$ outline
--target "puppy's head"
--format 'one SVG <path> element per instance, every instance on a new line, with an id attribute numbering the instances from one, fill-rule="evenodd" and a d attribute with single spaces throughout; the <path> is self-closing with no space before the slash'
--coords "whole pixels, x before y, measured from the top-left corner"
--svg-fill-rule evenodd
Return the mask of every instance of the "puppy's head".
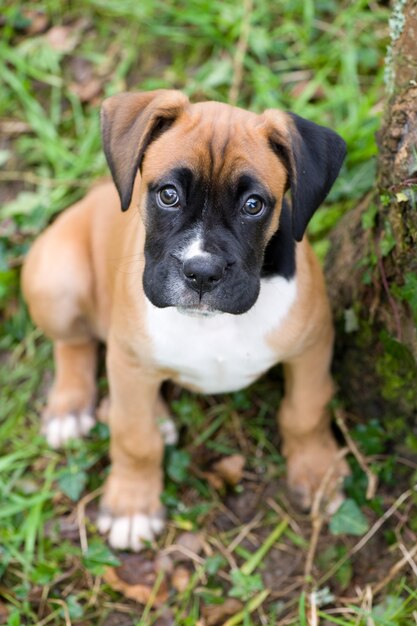
<path id="1" fill-rule="evenodd" d="M 291 189 L 291 228 L 285 236 L 297 241 L 301 240 L 311 216 L 325 198 L 337 176 L 345 155 L 345 143 L 336 133 L 292 114 L 269 110 L 259 115 L 216 102 L 192 104 L 179 91 L 161 91 L 113 96 L 104 102 L 102 116 L 104 150 L 124 211 L 130 206 L 134 181 L 139 169 L 141 175 L 140 204 L 146 223 L 144 290 L 150 301 L 157 307 L 174 306 L 191 310 L 224 312 L 239 314 L 249 311 L 258 297 L 265 249 L 279 231 L 283 197 L 287 189 Z"/>

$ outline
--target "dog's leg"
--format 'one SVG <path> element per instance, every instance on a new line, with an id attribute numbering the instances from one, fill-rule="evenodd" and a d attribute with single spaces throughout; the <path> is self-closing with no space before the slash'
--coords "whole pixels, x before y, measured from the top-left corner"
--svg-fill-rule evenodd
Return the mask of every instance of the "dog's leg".
<path id="1" fill-rule="evenodd" d="M 57 340 L 54 344 L 55 370 L 55 377 L 53 386 L 49 394 L 47 404 L 43 414 L 42 432 L 52 448 L 57 448 L 63 445 L 68 439 L 85 436 L 95 424 L 94 409 L 96 394 L 95 374 L 96 370 L 96 342 L 92 340 L 79 343 L 71 343 Z"/>
<path id="2" fill-rule="evenodd" d="M 285 395 L 278 414 L 278 420 L 283 441 L 282 451 L 287 461 L 288 484 L 291 492 L 300 507 L 307 510 L 311 507 L 315 493 L 326 473 L 333 465 L 333 471 L 326 494 L 331 504 L 340 501 L 340 491 L 342 478 L 350 472 L 344 459 L 337 459 L 338 447 L 331 432 L 329 411 L 326 406 L 332 397 L 334 388 L 330 373 L 330 366 L 332 350 L 332 332 L 329 328 L 327 336 L 300 356 L 284 364 L 285 386 Z"/>
<path id="3" fill-rule="evenodd" d="M 162 461 L 164 444 L 156 418 L 156 409 L 161 379 L 145 371 L 138 363 L 136 357 L 130 355 L 127 348 L 121 348 L 116 342 L 110 341 L 108 349 L 108 370 L 111 398 L 109 421 L 111 437 L 110 452 L 112 464 L 111 471 L 106 483 L 98 525 L 100 532 L 109 534 L 109 542 L 114 548 L 140 550 L 144 540 L 152 540 L 163 528 L 163 509 L 160 500 L 163 481 L 162 470 Z"/>
<path id="4" fill-rule="evenodd" d="M 34 244 L 25 262 L 22 279 L 23 291 L 33 320 L 54 343 L 55 377 L 43 415 L 42 431 L 52 447 L 56 448 L 64 444 L 68 439 L 86 434 L 94 424 L 94 407 L 96 391 L 95 375 L 96 371 L 96 343 L 90 321 L 93 305 L 92 272 L 88 249 L 82 238 L 82 225 L 74 221 L 74 214 L 70 213 L 52 225 Z"/>

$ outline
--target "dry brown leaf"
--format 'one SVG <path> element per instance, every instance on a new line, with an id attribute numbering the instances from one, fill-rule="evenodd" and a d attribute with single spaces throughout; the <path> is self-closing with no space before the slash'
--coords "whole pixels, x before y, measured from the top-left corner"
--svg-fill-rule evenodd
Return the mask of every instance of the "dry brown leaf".
<path id="1" fill-rule="evenodd" d="M 301 80 L 294 85 L 291 89 L 291 96 L 295 99 L 303 96 L 306 90 L 310 84 L 310 80 Z M 321 86 L 317 86 L 311 95 L 309 99 L 311 101 L 319 100 L 324 98 L 325 94 L 324 90 Z"/>
<path id="2" fill-rule="evenodd" d="M 71 26 L 54 26 L 46 33 L 45 37 L 52 49 L 58 52 L 65 53 L 69 53 L 76 47 L 78 40 L 78 35 L 75 29 Z"/>
<path id="3" fill-rule="evenodd" d="M 240 482 L 242 478 L 245 461 L 245 456 L 237 454 L 231 456 L 225 457 L 213 464 L 212 469 L 226 484 L 234 486 Z"/>
<path id="4" fill-rule="evenodd" d="M 187 532 L 183 532 L 178 537 L 174 544 L 179 547 L 178 549 L 170 553 L 171 557 L 177 562 L 186 561 L 193 561 L 193 555 L 199 555 L 203 549 L 203 544 L 201 536 L 197 533 Z"/>
<path id="5" fill-rule="evenodd" d="M 103 82 L 95 77 L 87 82 L 79 83 L 70 83 L 69 90 L 78 97 L 81 102 L 90 102 L 99 96 L 102 90 Z"/>
<path id="6" fill-rule="evenodd" d="M 239 612 L 243 608 L 243 604 L 239 600 L 232 598 L 227 598 L 223 604 L 219 605 L 208 605 L 202 607 L 202 613 L 205 619 L 207 626 L 215 626 L 223 622 L 227 618 L 232 616 Z"/>
<path id="7" fill-rule="evenodd" d="M 134 600 L 141 604 L 147 604 L 153 593 L 153 588 L 142 584 L 135 584 L 131 585 L 120 579 L 117 575 L 116 568 L 107 568 L 104 574 L 104 580 L 111 588 L 122 593 L 126 598 Z M 160 586 L 157 593 L 154 598 L 153 606 L 159 606 L 167 600 L 168 596 L 168 591 L 165 583 L 163 582 Z"/>
<path id="8" fill-rule="evenodd" d="M 183 566 L 179 566 L 175 568 L 173 573 L 171 582 L 173 587 L 179 592 L 183 592 L 187 587 L 190 581 L 191 575 L 188 569 Z"/>
<path id="9" fill-rule="evenodd" d="M 71 56 L 68 60 L 67 66 L 68 66 L 70 73 L 73 82 L 78 83 L 85 83 L 91 80 L 95 75 L 96 68 L 92 61 L 83 57 L 77 56 Z"/>
<path id="10" fill-rule="evenodd" d="M 153 596 L 155 583 L 157 579 L 157 571 L 154 562 L 143 554 L 128 554 L 118 556 L 122 562 L 121 566 L 107 568 L 104 574 L 104 579 L 107 584 L 115 590 L 120 592 L 126 597 L 142 604 L 147 604 Z M 168 597 L 168 589 L 166 580 L 162 580 L 153 601 L 153 606 L 159 606 L 165 602 Z"/>
<path id="11" fill-rule="evenodd" d="M 174 567 L 173 562 L 171 557 L 165 554 L 157 554 L 155 560 L 155 568 L 158 572 L 161 571 L 171 576 Z"/>
<path id="12" fill-rule="evenodd" d="M 221 477 L 216 474 L 216 473 L 208 471 L 206 471 L 201 473 L 201 475 L 214 489 L 218 491 L 222 491 L 224 489 L 225 485 L 225 484 Z"/>
<path id="13" fill-rule="evenodd" d="M 44 32 L 47 28 L 49 23 L 49 19 L 46 13 L 38 10 L 32 9 L 24 9 L 23 12 L 24 17 L 30 20 L 30 24 L 25 28 L 26 32 L 30 35 L 36 35 Z"/>

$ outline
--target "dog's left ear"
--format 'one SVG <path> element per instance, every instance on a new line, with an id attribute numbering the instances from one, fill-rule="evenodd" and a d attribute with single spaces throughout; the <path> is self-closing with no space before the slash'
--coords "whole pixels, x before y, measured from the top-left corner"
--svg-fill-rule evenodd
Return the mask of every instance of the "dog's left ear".
<path id="1" fill-rule="evenodd" d="M 189 103 L 188 97 L 176 90 L 157 90 L 152 92 L 134 93 L 123 93 L 109 97 L 103 103 L 101 111 L 102 136 L 105 155 L 114 181 L 119 194 L 123 211 L 127 210 L 130 205 L 135 177 L 143 159 L 146 150 L 150 143 L 171 126 Z"/>
<path id="2" fill-rule="evenodd" d="M 346 154 L 346 145 L 343 139 L 335 132 L 325 127 L 318 125 L 292 113 L 283 114 L 277 111 L 269 110 L 264 113 L 268 121 L 270 145 L 279 158 L 284 162 L 288 172 L 292 203 L 292 224 L 293 236 L 297 241 L 301 241 L 309 221 L 316 210 L 326 197 L 338 175 Z"/>

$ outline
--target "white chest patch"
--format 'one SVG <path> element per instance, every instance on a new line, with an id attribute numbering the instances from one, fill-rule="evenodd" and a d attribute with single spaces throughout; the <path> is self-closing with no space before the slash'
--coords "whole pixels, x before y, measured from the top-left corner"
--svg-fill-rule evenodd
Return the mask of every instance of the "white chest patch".
<path id="1" fill-rule="evenodd" d="M 281 277 L 262 278 L 260 294 L 254 306 L 246 313 L 241 315 L 219 314 L 209 317 L 185 315 L 172 307 L 161 309 L 154 306 L 146 299 L 147 315 L 147 329 L 153 345 L 152 352 L 154 363 L 157 367 L 173 370 L 178 373 L 178 379 L 181 384 L 195 388 L 205 393 L 219 393 L 235 391 L 249 385 L 271 367 L 280 361 L 280 356 L 270 348 L 266 340 L 270 331 L 277 329 L 288 313 L 296 297 L 296 283 L 294 279 L 289 281 Z"/>

